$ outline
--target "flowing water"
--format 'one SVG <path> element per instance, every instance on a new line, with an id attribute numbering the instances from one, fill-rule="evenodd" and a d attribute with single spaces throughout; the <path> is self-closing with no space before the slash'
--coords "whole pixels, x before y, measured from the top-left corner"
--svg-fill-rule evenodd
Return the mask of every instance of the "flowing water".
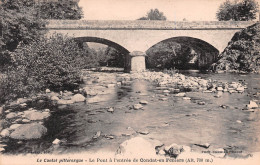
<path id="1" fill-rule="evenodd" d="M 166 145 L 173 143 L 190 146 L 196 144 L 210 143 L 215 148 L 223 148 L 230 146 L 244 152 L 260 152 L 260 120 L 259 111 L 251 112 L 242 110 L 250 100 L 259 99 L 254 94 L 260 91 L 259 80 L 260 76 L 256 74 L 249 74 L 243 75 L 227 73 L 223 74 L 203 73 L 189 71 L 182 74 L 193 76 L 198 76 L 207 79 L 217 80 L 222 82 L 243 81 L 247 83 L 248 89 L 243 93 L 233 93 L 235 94 L 224 93 L 222 97 L 215 98 L 213 93 L 193 92 L 187 92 L 187 96 L 192 100 L 184 100 L 180 97 L 174 97 L 173 95 L 163 96 L 169 100 L 163 101 L 159 99 L 162 97 L 162 91 L 156 89 L 155 84 L 144 80 L 136 80 L 129 86 L 125 86 L 113 88 L 109 95 L 104 95 L 102 102 L 88 104 L 84 103 L 80 103 L 65 107 L 52 107 L 52 116 L 44 124 L 48 128 L 48 132 L 46 136 L 39 140 L 26 141 L 22 142 L 10 141 L 6 150 L 7 153 L 24 153 L 28 152 L 33 153 L 45 152 L 58 153 L 67 153 L 84 151 L 95 152 L 100 150 L 105 151 L 115 152 L 119 144 L 133 136 L 145 131 L 149 132 L 149 134 L 140 136 L 150 137 L 161 141 Z M 139 102 L 140 100 L 144 100 L 148 101 L 143 110 L 134 110 L 129 107 Z M 59 145 L 52 145 L 52 141 L 57 138 L 63 142 Z M 107 112 L 107 107 L 113 107 L 114 113 Z M 93 138 L 97 132 L 101 131 L 100 137 Z M 204 101 L 206 105 L 200 105 L 196 103 L 199 101 Z M 228 108 L 222 108 L 221 105 L 225 105 Z"/>

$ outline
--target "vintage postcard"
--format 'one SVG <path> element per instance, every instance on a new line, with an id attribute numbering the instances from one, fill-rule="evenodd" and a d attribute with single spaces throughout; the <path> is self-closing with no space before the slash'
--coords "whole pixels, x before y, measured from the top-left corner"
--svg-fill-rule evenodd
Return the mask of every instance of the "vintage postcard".
<path id="1" fill-rule="evenodd" d="M 0 0 L 0 153 L 0 165 L 97 165 L 160 164 L 164 165 L 175 164 L 202 164 L 206 165 L 217 164 L 255 165 L 260 163 L 260 74 L 260 47 L 259 0 L 254 0 Z"/>

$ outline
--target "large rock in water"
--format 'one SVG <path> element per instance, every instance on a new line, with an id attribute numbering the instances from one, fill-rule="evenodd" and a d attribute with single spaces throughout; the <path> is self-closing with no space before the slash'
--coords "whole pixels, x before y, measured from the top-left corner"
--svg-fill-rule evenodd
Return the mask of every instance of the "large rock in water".
<path id="1" fill-rule="evenodd" d="M 23 140 L 36 139 L 40 138 L 47 132 L 47 128 L 46 128 L 42 125 L 37 123 L 34 123 L 30 124 L 24 124 L 19 127 L 15 129 L 15 131 L 11 133 L 10 137 L 14 139 Z"/>
<path id="2" fill-rule="evenodd" d="M 84 96 L 80 94 L 78 94 L 74 95 L 71 99 L 72 101 L 77 102 L 84 102 L 85 101 L 85 97 Z"/>
<path id="3" fill-rule="evenodd" d="M 33 112 L 25 114 L 25 117 L 29 119 L 30 120 L 41 120 L 46 118 L 50 116 L 50 113 L 48 112 Z"/>
<path id="4" fill-rule="evenodd" d="M 212 66 L 214 70 L 239 70 L 249 72 L 260 72 L 259 57 L 260 59 L 260 23 L 257 23 L 244 29 L 236 33 L 225 49 L 220 55 L 220 57 L 217 63 L 213 64 Z"/>
<path id="5" fill-rule="evenodd" d="M 156 156 L 156 152 L 155 148 L 159 146 L 162 146 L 163 144 L 156 140 L 141 138 L 143 137 L 134 137 L 134 138 L 124 141 L 119 147 L 117 151 L 117 155 L 135 157 L 147 157 L 149 158 L 154 157 Z"/>

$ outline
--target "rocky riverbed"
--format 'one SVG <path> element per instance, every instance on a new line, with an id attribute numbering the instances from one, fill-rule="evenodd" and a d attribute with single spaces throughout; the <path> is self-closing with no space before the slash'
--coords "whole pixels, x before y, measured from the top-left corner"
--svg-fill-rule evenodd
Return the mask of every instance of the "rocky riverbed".
<path id="1" fill-rule="evenodd" d="M 226 146 L 213 144 L 202 137 L 205 141 L 198 141 L 199 137 L 195 138 L 194 142 L 187 142 L 179 144 L 182 140 L 175 141 L 167 140 L 173 138 L 161 137 L 157 135 L 163 130 L 172 136 L 170 127 L 180 127 L 184 132 L 187 128 L 187 133 L 177 133 L 181 136 L 189 136 L 189 130 L 187 122 L 195 125 L 202 126 L 202 121 L 199 119 L 200 123 L 194 118 L 200 118 L 202 112 L 195 110 L 199 107 L 207 113 L 213 111 L 212 105 L 219 111 L 214 113 L 232 114 L 238 111 L 241 116 L 244 113 L 252 113 L 257 115 L 259 110 L 259 92 L 251 93 L 247 92 L 248 82 L 244 81 L 222 81 L 191 76 L 186 76 L 178 73 L 168 74 L 161 72 L 147 72 L 127 74 L 120 72 L 115 72 L 111 73 L 107 72 L 83 71 L 82 76 L 83 83 L 80 88 L 74 91 L 67 91 L 53 92 L 48 89 L 43 93 L 31 98 L 21 98 L 11 103 L 4 105 L 0 108 L 1 118 L 0 128 L 1 132 L 1 144 L 0 148 L 2 153 L 17 153 L 12 148 L 43 139 L 48 139 L 48 147 L 40 150 L 55 153 L 64 152 L 64 148 L 76 148 L 84 146 L 88 148 L 88 144 L 102 143 L 101 146 L 106 147 L 107 143 L 103 140 L 110 140 L 113 144 L 117 144 L 117 154 L 125 154 L 125 152 L 135 152 L 130 150 L 121 148 L 127 148 L 126 144 L 134 144 L 129 148 L 136 146 L 140 143 L 145 144 L 150 148 L 151 153 L 175 158 L 182 153 L 194 151 L 198 152 L 210 150 L 211 155 L 218 157 L 225 157 L 228 151 L 234 151 L 234 146 Z M 59 119 L 60 123 L 56 123 L 58 130 L 60 124 L 68 117 L 74 122 L 64 128 L 72 127 L 81 131 L 87 131 L 87 136 L 81 135 L 71 139 L 65 135 L 67 131 L 71 131 L 68 135 L 76 134 L 70 129 L 58 135 L 54 134 L 55 126 L 49 123 L 55 123 L 55 121 L 56 113 L 66 112 L 69 116 Z M 250 100 L 241 105 L 233 106 L 226 104 L 217 105 L 219 99 L 226 100 L 226 98 L 231 98 L 232 95 L 239 96 L 250 95 Z M 168 117 L 178 119 L 170 115 L 172 113 L 182 118 L 190 117 L 189 121 L 182 119 L 185 124 L 181 126 L 173 121 L 168 121 Z M 132 122 L 125 118 L 126 113 L 132 115 L 138 125 L 126 126 Z M 245 123 L 247 119 L 236 119 L 235 124 L 241 124 L 247 127 Z M 144 113 L 149 113 L 160 118 L 154 120 L 147 120 L 148 115 Z M 241 157 L 249 157 L 249 152 L 235 153 Z M 169 111 L 163 112 L 164 109 L 180 109 L 181 111 L 172 112 Z M 185 106 L 193 107 L 194 111 L 187 111 Z M 241 128 L 232 128 L 232 131 L 239 133 Z M 82 112 L 76 110 L 83 107 L 89 107 Z M 162 120 L 160 125 L 151 126 L 154 122 L 158 122 Z M 162 105 L 160 111 L 156 111 L 158 104 Z M 79 118 L 87 122 L 85 124 L 79 123 Z M 218 123 L 212 123 L 209 128 L 216 126 Z M 106 131 L 113 127 L 120 130 L 116 130 Z M 213 102 L 208 100 L 207 96 L 215 100 Z M 259 121 L 256 115 L 253 119 L 248 119 Z M 143 119 L 146 123 L 142 122 L 140 115 L 143 115 Z M 215 133 L 206 137 L 214 137 Z M 155 144 L 151 139 L 157 139 Z M 179 106 L 180 102 L 184 106 Z M 197 98 L 201 96 L 206 98 Z M 226 110 L 230 112 L 221 112 Z M 131 95 L 127 96 L 130 91 Z M 90 129 L 89 133 L 86 129 Z M 143 149 L 147 150 L 146 146 Z M 123 142 L 130 139 L 130 141 Z"/>

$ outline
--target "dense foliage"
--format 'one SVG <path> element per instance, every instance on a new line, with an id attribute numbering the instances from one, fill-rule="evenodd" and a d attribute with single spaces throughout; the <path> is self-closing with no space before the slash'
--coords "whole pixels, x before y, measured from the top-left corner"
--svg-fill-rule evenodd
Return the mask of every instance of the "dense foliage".
<path id="1" fill-rule="evenodd" d="M 258 23 L 255 24 L 236 33 L 233 37 L 231 41 L 220 56 L 219 61 L 213 65 L 213 68 L 217 70 L 237 70 L 249 72 L 260 72 L 260 24 Z"/>
<path id="2" fill-rule="evenodd" d="M 108 66 L 115 67 L 124 67 L 125 59 L 125 55 L 121 53 L 121 52 L 116 49 L 112 47 L 107 47 L 107 48 L 104 53 L 108 58 L 107 63 Z"/>
<path id="3" fill-rule="evenodd" d="M 10 52 L 14 51 L 20 43 L 28 44 L 43 35 L 44 31 L 40 31 L 40 29 L 45 26 L 45 22 L 40 19 L 36 17 L 37 13 L 36 9 L 34 7 L 34 0 L 9 0 L 7 1 L 3 1 L 0 5 L 0 19 L 1 17 L 0 24 L 0 66 L 2 66 L 10 63 Z"/>
<path id="4" fill-rule="evenodd" d="M 71 19 L 75 20 L 83 18 L 83 12 L 81 7 L 79 7 L 78 2 L 77 0 L 58 0 L 56 1 L 45 1 L 41 2 L 38 4 L 39 12 L 39 17 L 45 19 Z"/>
<path id="5" fill-rule="evenodd" d="M 146 52 L 147 56 L 148 54 L 147 61 L 147 67 L 150 68 L 158 68 L 162 69 L 165 68 L 169 69 L 170 68 L 187 69 L 188 67 L 188 63 L 194 58 L 195 54 L 193 53 L 191 48 L 184 45 L 179 44 L 175 42 L 167 41 L 163 42 L 161 42 L 155 45 Z"/>
<path id="6" fill-rule="evenodd" d="M 78 86 L 78 84 L 80 81 L 80 69 L 97 65 L 96 59 L 85 49 L 79 48 L 78 44 L 69 38 L 58 34 L 54 34 L 50 39 L 45 38 L 41 38 L 36 41 L 26 45 L 22 44 L 18 46 L 16 50 L 12 54 L 12 64 L 5 73 L 5 78 L 2 78 L 0 86 L 0 93 L 2 97 L 3 101 L 19 97 L 23 97 L 34 94 L 43 90 L 47 88 L 54 90 L 62 90 L 66 89 L 69 90 L 73 89 Z"/>
<path id="7" fill-rule="evenodd" d="M 226 21 L 230 20 L 237 21 L 245 21 L 252 20 L 256 19 L 257 14 L 259 5 L 258 4 L 255 0 L 249 0 L 231 1 L 227 0 L 222 4 L 221 4 L 218 10 L 216 15 L 218 20 L 221 21 Z"/>
<path id="8" fill-rule="evenodd" d="M 144 17 L 139 18 L 138 20 L 165 20 L 167 19 L 165 15 L 164 17 L 164 13 L 159 11 L 158 9 L 150 9 L 150 11 L 146 13 L 148 14 Z"/>

